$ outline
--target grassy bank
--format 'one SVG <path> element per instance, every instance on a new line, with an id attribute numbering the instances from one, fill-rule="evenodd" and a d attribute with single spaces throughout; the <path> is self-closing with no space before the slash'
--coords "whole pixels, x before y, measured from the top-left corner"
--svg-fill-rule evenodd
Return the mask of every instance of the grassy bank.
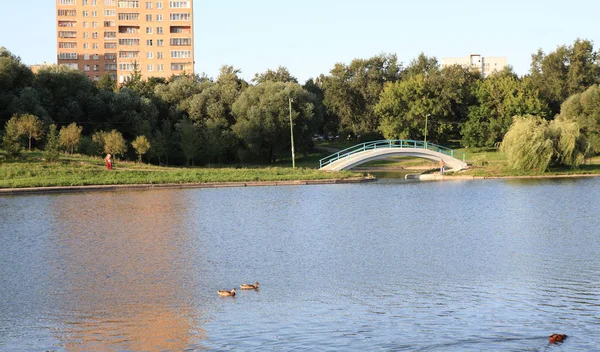
<path id="1" fill-rule="evenodd" d="M 58 162 L 46 162 L 40 152 L 25 152 L 22 159 L 18 161 L 2 161 L 0 165 L 0 188 L 100 185 L 135 184 L 199 183 L 210 182 L 282 181 L 293 180 L 307 180 L 340 179 L 363 176 L 359 173 L 349 172 L 324 172 L 307 168 L 276 167 L 218 168 L 186 168 L 162 167 L 130 162 L 115 162 L 115 169 L 111 171 L 105 170 L 103 159 L 84 156 L 62 156 Z"/>

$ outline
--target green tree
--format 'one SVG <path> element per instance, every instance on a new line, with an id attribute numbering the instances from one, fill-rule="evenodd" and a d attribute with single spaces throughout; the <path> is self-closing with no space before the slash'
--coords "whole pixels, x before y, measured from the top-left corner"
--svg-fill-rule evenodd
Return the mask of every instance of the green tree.
<path id="1" fill-rule="evenodd" d="M 20 133 L 28 138 L 28 150 L 31 151 L 32 141 L 33 139 L 38 140 L 44 135 L 44 125 L 42 121 L 37 117 L 33 115 L 28 114 L 18 116 L 18 124 Z"/>
<path id="2" fill-rule="evenodd" d="M 267 81 L 256 86 L 250 87 L 243 92 L 233 105 L 233 112 L 236 117 L 236 124 L 232 127 L 233 133 L 239 138 L 255 160 L 271 163 L 284 156 L 289 156 L 291 147 L 290 128 L 290 118 L 289 99 L 292 98 L 292 114 L 295 148 L 300 153 L 309 151 L 312 147 L 312 135 L 315 131 L 320 118 L 314 108 L 316 100 L 314 95 L 303 90 L 301 86 L 292 82 L 288 83 Z"/>
<path id="3" fill-rule="evenodd" d="M 179 145 L 180 147 L 186 162 L 186 166 L 194 165 L 194 161 L 200 152 L 200 140 L 199 127 L 191 122 L 189 119 L 185 118 L 175 125 L 178 133 L 179 139 Z"/>
<path id="4" fill-rule="evenodd" d="M 49 126 L 49 131 L 47 137 L 47 141 L 45 149 L 45 156 L 47 161 L 57 161 L 59 158 L 59 138 L 56 126 L 54 123 Z"/>
<path id="5" fill-rule="evenodd" d="M 16 158 L 20 155 L 22 147 L 19 139 L 21 135 L 21 132 L 19 128 L 18 116 L 14 116 L 5 123 L 4 130 L 4 134 L 2 139 L 3 143 L 3 148 L 7 154 L 9 158 Z"/>
<path id="6" fill-rule="evenodd" d="M 548 121 L 543 118 L 529 115 L 515 118 L 501 145 L 501 150 L 506 153 L 509 167 L 520 170 L 533 170 L 539 172 L 543 172 L 553 165 L 562 165 L 575 168 L 581 164 L 587 151 L 587 144 L 584 137 L 580 134 L 578 126 L 574 123 L 559 121 Z"/>
<path id="7" fill-rule="evenodd" d="M 151 145 L 149 141 L 146 137 L 142 135 L 143 136 L 139 136 L 131 143 L 136 152 L 138 156 L 138 160 L 141 164 L 142 160 L 142 156 L 148 152 L 148 151 L 151 147 Z"/>
<path id="8" fill-rule="evenodd" d="M 339 117 L 341 131 L 356 135 L 368 133 L 377 133 L 380 123 L 379 117 L 374 110 L 385 84 L 399 80 L 403 68 L 394 54 L 383 54 L 366 60 L 360 59 L 355 59 L 348 65 L 340 63 L 336 64 L 328 76 L 323 77 L 322 86 L 324 93 L 324 103 L 328 111 Z"/>
<path id="9" fill-rule="evenodd" d="M 69 154 L 73 154 L 76 149 L 79 145 L 81 138 L 83 128 L 75 123 L 71 123 L 71 124 L 67 126 L 60 129 L 59 138 L 59 143 Z"/>
<path id="10" fill-rule="evenodd" d="M 540 91 L 541 95 L 547 100 L 553 115 L 559 113 L 560 105 L 571 95 L 582 92 L 589 87 L 594 84 L 600 83 L 600 63 L 598 60 L 598 53 L 594 51 L 592 42 L 588 40 L 578 39 L 571 45 L 564 45 L 560 46 L 553 52 L 546 54 L 540 49 L 532 56 L 532 60 L 529 78 L 532 85 Z"/>
<path id="11" fill-rule="evenodd" d="M 461 133 L 463 137 L 461 143 L 467 148 L 482 147 L 492 147 L 503 139 L 511 124 L 514 116 L 531 115 L 544 117 L 548 116 L 548 107 L 540 97 L 537 90 L 521 80 L 509 68 L 490 76 L 480 82 L 476 89 L 475 94 L 479 103 L 469 109 L 468 120 L 463 126 Z"/>
<path id="12" fill-rule="evenodd" d="M 590 152 L 594 154 L 600 153 L 600 86 L 594 85 L 583 92 L 575 94 L 567 99 L 561 106 L 561 113 L 557 116 L 557 120 L 568 122 L 576 122 L 580 128 L 582 133 L 588 141 L 590 146 Z"/>
<path id="13" fill-rule="evenodd" d="M 273 70 L 269 69 L 265 72 L 260 74 L 258 72 L 252 80 L 252 81 L 258 84 L 263 83 L 268 81 L 277 82 L 282 82 L 284 83 L 289 82 L 298 83 L 297 78 L 291 75 L 287 68 L 282 66 L 278 66 L 277 70 Z"/>
<path id="14" fill-rule="evenodd" d="M 108 91 L 109 92 L 113 92 L 117 90 L 117 84 L 116 80 L 112 79 L 111 75 L 109 73 L 105 73 L 105 74 L 101 76 L 99 80 L 95 83 L 96 88 L 100 90 Z"/>

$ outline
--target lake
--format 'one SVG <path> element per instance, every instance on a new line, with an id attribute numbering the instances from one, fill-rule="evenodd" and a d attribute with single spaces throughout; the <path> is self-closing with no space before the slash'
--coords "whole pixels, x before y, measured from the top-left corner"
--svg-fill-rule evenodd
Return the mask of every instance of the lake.
<path id="1" fill-rule="evenodd" d="M 587 351 L 600 349 L 600 178 L 585 179 L 412 182 L 390 179 L 364 184 L 106 192 L 0 197 L 0 351 L 77 351 L 288 350 L 479 351 Z M 236 297 L 217 297 L 217 291 L 256 281 L 260 282 L 259 290 L 238 290 Z M 548 345 L 548 334 L 564 333 L 570 336 L 562 346 Z"/>

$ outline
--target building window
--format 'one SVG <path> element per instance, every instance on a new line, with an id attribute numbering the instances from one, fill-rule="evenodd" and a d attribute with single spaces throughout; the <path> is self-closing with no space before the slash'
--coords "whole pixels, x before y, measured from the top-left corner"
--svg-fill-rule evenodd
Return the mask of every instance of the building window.
<path id="1" fill-rule="evenodd" d="M 90 55 L 88 54 L 84 54 L 84 60 L 86 60 L 86 61 L 90 59 Z"/>
<path id="2" fill-rule="evenodd" d="M 75 0 L 60 0 L 60 5 L 76 5 Z"/>
<path id="3" fill-rule="evenodd" d="M 76 15 L 76 10 L 67 10 L 59 9 L 58 12 L 58 16 L 62 16 L 75 17 Z"/>
<path id="4" fill-rule="evenodd" d="M 92 22 L 92 28 L 98 28 L 98 22 Z"/>
<path id="5" fill-rule="evenodd" d="M 139 19 L 139 13 L 120 13 L 119 12 L 118 17 L 119 20 L 134 21 Z"/>
<path id="6" fill-rule="evenodd" d="M 105 53 L 104 55 L 104 59 L 107 60 L 116 60 L 116 53 Z"/>
<path id="7" fill-rule="evenodd" d="M 157 52 L 157 58 L 159 59 L 163 59 L 163 52 Z"/>
<path id="8" fill-rule="evenodd" d="M 185 64 L 181 63 L 171 63 L 171 70 L 174 71 L 181 71 L 185 70 Z"/>
<path id="9" fill-rule="evenodd" d="M 87 6 L 88 4 L 88 0 L 82 0 L 82 4 L 83 6 Z"/>
<path id="10" fill-rule="evenodd" d="M 89 38 L 89 33 L 88 32 L 84 32 L 83 34 L 83 38 L 85 39 Z"/>
<path id="11" fill-rule="evenodd" d="M 104 12 L 104 16 L 116 16 L 116 10 L 114 9 L 105 9 Z"/>
<path id="12" fill-rule="evenodd" d="M 172 8 L 190 8 L 190 1 L 170 1 L 169 3 L 169 7 Z"/>
<path id="13" fill-rule="evenodd" d="M 99 44 L 97 43 L 93 43 L 93 49 L 98 49 L 99 48 Z"/>
<path id="14" fill-rule="evenodd" d="M 113 39 L 117 37 L 116 32 L 114 31 L 107 31 L 109 32 L 104 32 L 104 38 L 107 39 Z"/>
<path id="15" fill-rule="evenodd" d="M 170 20 L 173 21 L 190 21 L 191 17 L 192 16 L 188 13 L 170 13 Z"/>
<path id="16" fill-rule="evenodd" d="M 93 32 L 92 34 L 92 38 L 95 39 L 99 38 L 98 37 L 98 32 Z"/>
<path id="17" fill-rule="evenodd" d="M 158 39 L 157 42 L 157 46 L 161 47 L 163 46 L 163 42 L 164 42 L 162 39 Z"/>
<path id="18" fill-rule="evenodd" d="M 120 51 L 119 54 L 119 58 L 130 58 L 128 59 L 134 58 L 138 58 L 139 56 L 139 52 L 135 51 Z"/>
<path id="19" fill-rule="evenodd" d="M 153 59 L 153 52 L 147 52 L 147 59 Z"/>
<path id="20" fill-rule="evenodd" d="M 92 11 L 92 17 L 97 17 L 97 11 Z"/>
<path id="21" fill-rule="evenodd" d="M 89 27 L 89 23 L 87 22 L 83 22 L 83 26 L 84 28 L 88 28 Z"/>
<path id="22" fill-rule="evenodd" d="M 76 63 L 66 63 L 68 64 L 63 64 L 63 66 L 67 67 L 74 70 L 78 70 L 78 64 Z"/>
<path id="23" fill-rule="evenodd" d="M 116 27 L 116 21 L 104 21 L 104 27 Z"/>
<path id="24" fill-rule="evenodd" d="M 146 16 L 146 20 L 147 22 L 151 22 L 152 20 L 152 16 L 151 14 L 147 14 Z"/>
<path id="25" fill-rule="evenodd" d="M 147 44 L 145 45 L 149 46 L 153 46 L 153 41 L 152 39 L 148 39 L 147 42 Z"/>
<path id="26" fill-rule="evenodd" d="M 59 31 L 58 34 L 59 38 L 76 38 L 77 36 L 77 32 L 75 31 Z"/>
<path id="27" fill-rule="evenodd" d="M 107 6 L 114 6 L 116 5 L 116 1 L 114 0 L 104 0 L 104 5 Z"/>
<path id="28" fill-rule="evenodd" d="M 104 43 L 104 48 L 107 49 L 116 49 L 117 47 L 117 43 L 115 42 L 108 42 Z"/>
<path id="29" fill-rule="evenodd" d="M 157 67 L 157 71 L 162 72 L 164 71 L 164 65 L 162 64 L 158 64 Z"/>
<path id="30" fill-rule="evenodd" d="M 98 54 L 94 54 L 93 56 L 93 60 L 99 60 L 99 55 Z"/>
<path id="31" fill-rule="evenodd" d="M 59 48 L 69 48 L 73 49 L 77 47 L 77 43 L 75 42 L 59 42 Z"/>
<path id="32" fill-rule="evenodd" d="M 158 22 L 162 22 L 163 21 L 163 17 L 162 14 L 158 14 L 157 16 L 156 14 L 156 19 Z"/>
<path id="33" fill-rule="evenodd" d="M 121 8 L 139 8 L 139 1 L 137 0 L 119 0 L 118 3 L 118 7 Z"/>
<path id="34" fill-rule="evenodd" d="M 89 17 L 89 12 L 87 11 L 82 11 L 82 16 L 85 17 Z"/>
<path id="35" fill-rule="evenodd" d="M 93 67 L 93 71 L 99 71 L 99 65 L 94 65 Z"/>
<path id="36" fill-rule="evenodd" d="M 90 71 L 90 65 L 86 64 L 85 66 L 84 64 L 84 71 Z"/>
<path id="37" fill-rule="evenodd" d="M 146 34 L 152 34 L 153 30 L 152 31 L 152 27 L 146 27 Z"/>
<path id="38" fill-rule="evenodd" d="M 191 46 L 192 42 L 191 38 L 171 38 L 170 41 L 170 45 L 173 46 Z"/>
<path id="39" fill-rule="evenodd" d="M 109 64 L 105 64 L 104 66 L 104 70 L 107 71 L 116 71 L 117 69 L 117 64 L 113 63 Z"/>
<path id="40" fill-rule="evenodd" d="M 146 2 L 146 9 L 152 9 L 152 2 Z"/>
<path id="41" fill-rule="evenodd" d="M 59 53 L 59 59 L 64 60 L 77 60 L 78 58 L 78 54 L 76 53 Z"/>
<path id="42" fill-rule="evenodd" d="M 139 46 L 139 40 L 141 39 L 129 38 L 122 38 L 124 39 L 119 39 L 119 45 L 130 46 Z"/>
<path id="43" fill-rule="evenodd" d="M 154 71 L 154 65 L 152 64 L 148 64 L 147 67 L 147 71 L 151 72 Z"/>
<path id="44" fill-rule="evenodd" d="M 163 27 L 156 27 L 157 34 L 163 34 Z"/>
<path id="45" fill-rule="evenodd" d="M 58 23 L 58 27 L 76 27 L 76 22 L 74 21 L 59 21 Z M 84 24 L 86 23 L 85 21 Z"/>
<path id="46" fill-rule="evenodd" d="M 157 9 L 161 9 L 163 8 L 162 3 L 161 1 L 157 1 L 156 3 L 156 7 Z"/>
<path id="47" fill-rule="evenodd" d="M 89 49 L 89 43 L 84 43 L 83 46 L 84 49 Z"/>
<path id="48" fill-rule="evenodd" d="M 171 58 L 191 58 L 191 51 L 187 50 L 173 50 L 169 53 L 171 54 Z"/>

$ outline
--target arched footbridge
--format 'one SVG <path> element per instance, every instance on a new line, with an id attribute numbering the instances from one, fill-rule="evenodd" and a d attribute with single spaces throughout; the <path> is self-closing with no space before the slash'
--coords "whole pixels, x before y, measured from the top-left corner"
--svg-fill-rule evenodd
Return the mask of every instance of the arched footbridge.
<path id="1" fill-rule="evenodd" d="M 452 149 L 431 143 L 422 141 L 408 140 L 377 140 L 379 141 L 366 142 L 340 151 L 320 160 L 320 170 L 337 171 L 350 169 L 361 164 L 371 161 L 381 159 L 385 159 L 391 156 L 407 156 L 421 158 L 439 162 L 443 161 L 448 171 L 459 171 L 467 168 L 467 164 L 465 161 L 465 154 L 461 152 L 456 152 Z"/>

